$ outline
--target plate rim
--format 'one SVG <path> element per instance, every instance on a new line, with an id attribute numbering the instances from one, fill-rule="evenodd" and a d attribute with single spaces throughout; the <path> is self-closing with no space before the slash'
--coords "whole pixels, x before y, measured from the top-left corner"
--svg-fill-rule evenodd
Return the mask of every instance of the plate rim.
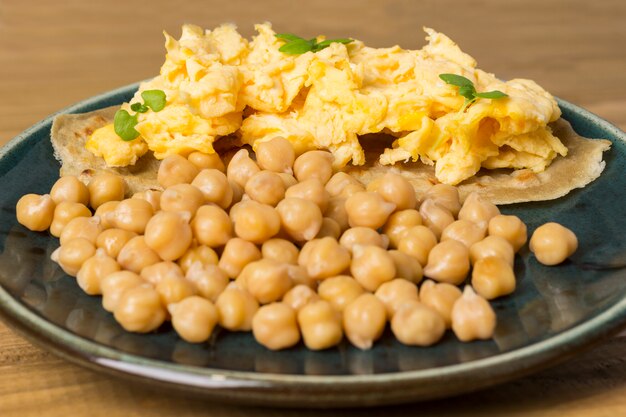
<path id="1" fill-rule="evenodd" d="M 188 388 L 208 389 L 215 388 L 278 388 L 297 385 L 299 389 L 312 389 L 330 386 L 334 388 L 359 387 L 383 384 L 404 384 L 410 381 L 417 384 L 435 379 L 450 378 L 460 380 L 476 373 L 488 373 L 494 384 L 531 372 L 536 369 L 564 359 L 618 331 L 626 324 L 626 296 L 612 304 L 595 316 L 547 339 L 510 351 L 483 358 L 461 363 L 426 369 L 362 375 L 300 375 L 241 371 L 193 366 L 166 362 L 120 351 L 75 334 L 47 320 L 12 296 L 4 287 L 0 284 L 0 316 L 13 328 L 30 340 L 43 345 L 72 362 L 124 374 Z M 83 111 L 117 95 L 128 94 L 137 89 L 140 81 L 99 94 L 66 107 L 46 117 L 16 136 L 0 148 L 0 159 L 5 158 L 20 144 L 39 132 L 49 128 L 57 115 Z M 589 111 L 564 100 L 556 98 L 560 107 L 583 117 L 614 136 L 616 140 L 626 141 L 626 134 L 616 126 Z M 62 353 L 50 344 L 59 345 L 77 356 Z"/>

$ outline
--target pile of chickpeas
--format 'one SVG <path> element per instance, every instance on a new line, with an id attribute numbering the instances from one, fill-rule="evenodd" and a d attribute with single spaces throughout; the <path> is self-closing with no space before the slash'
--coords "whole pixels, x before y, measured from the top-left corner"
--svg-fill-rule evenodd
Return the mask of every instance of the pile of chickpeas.
<path id="1" fill-rule="evenodd" d="M 217 325 L 231 331 L 252 331 L 257 342 L 272 350 L 286 349 L 302 341 L 311 350 L 332 348 L 345 337 L 359 349 L 369 349 L 382 334 L 388 322 L 395 337 L 406 345 L 429 346 L 440 340 L 448 328 L 462 341 L 492 338 L 497 318 L 488 301 L 512 293 L 517 285 L 513 270 L 514 254 L 527 243 L 527 227 L 517 216 L 501 215 L 498 207 L 473 193 L 461 204 L 457 188 L 439 183 L 419 197 L 404 176 L 390 172 L 365 186 L 352 176 L 334 170 L 332 153 L 312 150 L 297 156 L 289 141 L 280 137 L 258 144 L 254 160 L 245 148 L 235 153 L 226 167 L 219 155 L 193 152 L 187 158 L 175 154 L 162 161 L 157 178 L 164 191 L 146 190 L 125 199 L 126 186 L 123 178 L 111 173 L 97 175 L 86 185 L 71 175 L 60 178 L 47 195 L 26 194 L 17 202 L 17 220 L 32 231 L 46 231 L 59 238 L 61 244 L 51 257 L 89 295 L 102 295 L 102 304 L 128 332 L 152 332 L 168 319 L 182 339 L 195 343 L 207 341 Z M 529 245 L 539 262 L 550 265 L 561 263 L 577 249 L 576 235 L 557 223 L 548 223 L 535 230 Z"/>

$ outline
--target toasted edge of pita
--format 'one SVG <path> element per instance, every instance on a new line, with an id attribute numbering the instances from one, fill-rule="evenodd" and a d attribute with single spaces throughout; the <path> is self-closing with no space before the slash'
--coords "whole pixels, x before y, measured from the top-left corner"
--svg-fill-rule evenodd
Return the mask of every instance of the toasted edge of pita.
<path id="1" fill-rule="evenodd" d="M 94 155 L 85 148 L 86 141 L 93 131 L 113 121 L 113 117 L 119 106 L 115 106 L 80 114 L 65 114 L 57 116 L 54 120 L 51 132 L 51 139 L 55 158 L 61 163 L 60 176 L 73 175 L 78 177 L 82 182 L 87 183 L 94 176 L 103 172 L 110 172 L 118 174 L 124 178 L 128 186 L 127 195 L 131 195 L 137 192 L 152 189 L 158 190 L 162 189 L 157 180 L 157 173 L 160 162 L 150 152 L 139 159 L 135 165 L 117 168 L 107 167 L 103 159 Z"/>
<path id="2" fill-rule="evenodd" d="M 611 142 L 604 139 L 587 139 L 576 134 L 569 123 L 562 118 L 551 124 L 552 131 L 568 149 L 568 155 L 564 157 L 558 156 L 544 172 L 535 173 L 528 169 L 516 170 L 482 170 L 475 176 L 458 185 L 462 199 L 471 192 L 477 192 L 497 205 L 557 199 L 576 188 L 581 188 L 598 178 L 604 169 L 603 153 L 611 148 Z M 108 168 L 102 159 L 91 154 L 84 146 L 89 135 L 96 129 L 112 122 L 117 106 L 82 114 L 60 115 L 54 120 L 51 137 L 56 158 L 62 163 L 60 175 L 77 175 L 84 183 L 100 172 L 114 172 L 124 177 L 129 187 L 129 193 L 152 189 L 161 189 L 157 181 L 158 162 L 150 152 L 141 158 L 136 165 L 120 168 Z M 363 141 L 366 152 L 366 164 L 362 166 L 351 166 L 344 169 L 366 184 L 389 171 L 401 174 L 409 180 L 419 194 L 438 182 L 435 176 L 434 167 L 418 162 L 412 162 L 387 166 L 380 165 L 377 160 L 383 148 L 389 144 L 389 139 L 376 135 Z"/>

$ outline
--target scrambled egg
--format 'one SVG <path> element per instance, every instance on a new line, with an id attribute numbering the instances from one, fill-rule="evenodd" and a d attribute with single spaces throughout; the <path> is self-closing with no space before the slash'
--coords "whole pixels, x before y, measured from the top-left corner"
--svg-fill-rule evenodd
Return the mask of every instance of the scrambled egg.
<path id="1" fill-rule="evenodd" d="M 380 155 L 380 163 L 389 165 L 412 160 L 434 165 L 437 178 L 443 183 L 456 184 L 476 174 L 480 168 L 528 168 L 536 172 L 542 172 L 557 155 L 567 155 L 567 149 L 551 132 L 547 124 L 560 118 L 560 111 L 553 97 L 532 81 L 519 79 L 504 82 L 477 68 L 476 61 L 446 36 L 426 28 L 428 44 L 420 50 L 405 50 L 397 46 L 389 48 L 371 48 L 358 41 L 349 44 L 333 43 L 322 51 L 291 55 L 278 51 L 284 41 L 278 40 L 269 23 L 255 26 L 258 33 L 250 42 L 240 36 L 233 25 L 224 25 L 207 32 L 195 26 L 185 25 L 178 41 L 166 34 L 166 59 L 159 76 L 143 84 L 131 102 L 122 107 L 130 112 L 131 103 L 141 101 L 141 91 L 159 89 L 166 93 L 167 103 L 162 111 L 137 114 L 140 137 L 130 142 L 123 142 L 110 126 L 95 131 L 86 147 L 112 166 L 132 164 L 149 149 L 160 159 L 174 153 L 185 155 L 196 150 L 206 153 L 214 152 L 213 143 L 221 137 L 235 133 L 242 142 L 253 146 L 279 135 L 291 141 L 299 153 L 312 149 L 328 149 L 334 154 L 336 167 L 365 162 L 358 135 L 383 132 L 396 136 L 393 146 Z M 470 79 L 478 91 L 500 90 L 509 96 L 502 99 L 479 99 L 466 109 L 457 87 L 448 85 L 438 77 L 443 73 L 458 74 Z"/>

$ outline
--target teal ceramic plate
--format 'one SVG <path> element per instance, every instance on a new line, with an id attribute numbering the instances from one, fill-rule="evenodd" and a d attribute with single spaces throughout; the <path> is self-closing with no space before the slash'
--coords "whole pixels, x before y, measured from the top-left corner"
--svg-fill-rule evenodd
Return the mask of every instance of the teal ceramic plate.
<path id="1" fill-rule="evenodd" d="M 499 322 L 493 340 L 461 344 L 449 331 L 441 343 L 428 349 L 400 345 L 388 332 L 370 351 L 360 351 L 344 343 L 337 348 L 321 352 L 308 351 L 301 345 L 287 351 L 271 352 L 257 344 L 250 334 L 217 332 L 209 343 L 195 345 L 184 342 L 167 326 L 152 334 L 138 335 L 125 332 L 101 306 L 99 297 L 88 296 L 49 259 L 58 242 L 46 233 L 31 233 L 16 223 L 14 207 L 22 193 L 46 193 L 58 176 L 59 165 L 53 157 L 49 138 L 52 116 L 17 137 L 0 151 L 0 312 L 6 322 L 30 340 L 69 360 L 93 369 L 148 383 L 191 392 L 213 399 L 241 403 L 288 406 L 366 406 L 432 399 L 475 390 L 527 374 L 569 357 L 593 343 L 619 330 L 626 320 L 626 219 L 623 208 L 626 201 L 626 135 L 615 127 L 586 111 L 560 100 L 564 116 L 582 136 L 611 139 L 613 147 L 605 156 L 608 165 L 600 178 L 585 188 L 554 201 L 506 206 L 502 211 L 518 215 L 526 221 L 531 231 L 543 222 L 555 220 L 573 229 L 580 238 L 580 247 L 572 261 L 556 267 L 543 267 L 525 250 L 517 257 L 515 267 L 519 287 L 513 295 L 493 302 Z M 62 111 L 69 113 L 85 112 L 128 101 L 138 86 L 132 85 L 82 102 Z"/>

